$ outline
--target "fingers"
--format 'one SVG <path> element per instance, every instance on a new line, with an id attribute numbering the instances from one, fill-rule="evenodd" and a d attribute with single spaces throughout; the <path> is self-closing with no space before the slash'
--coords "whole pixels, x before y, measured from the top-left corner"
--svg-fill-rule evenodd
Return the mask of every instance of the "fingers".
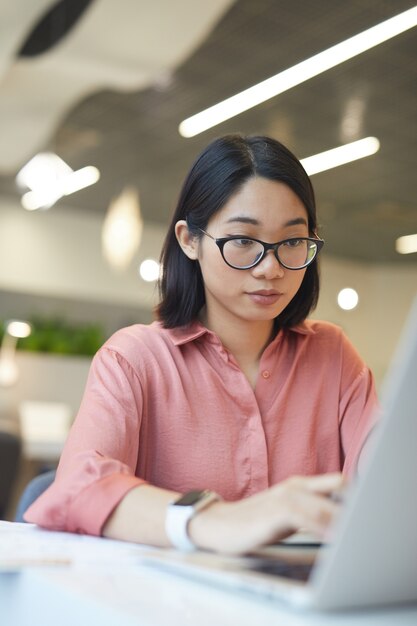
<path id="1" fill-rule="evenodd" d="M 289 481 L 293 481 L 297 483 L 299 487 L 309 491 L 325 495 L 330 495 L 341 492 L 346 486 L 346 480 L 342 473 L 329 473 L 325 474 L 312 476 L 299 476 L 289 479 Z"/>
<path id="2" fill-rule="evenodd" d="M 264 491 L 242 500 L 234 502 L 218 502 L 204 510 L 193 518 L 189 526 L 189 532 L 194 542 L 201 548 L 231 554 L 246 554 L 260 547 L 277 541 L 302 528 L 321 537 L 326 537 L 329 527 L 340 510 L 340 506 L 330 496 L 342 489 L 346 482 L 340 473 L 313 476 L 299 476 L 290 478 Z"/>
<path id="3" fill-rule="evenodd" d="M 280 509 L 286 512 L 288 521 L 294 531 L 302 528 L 322 537 L 326 535 L 329 527 L 340 511 L 339 497 L 346 485 L 345 479 L 341 473 L 328 474 L 312 476 L 295 476 L 276 486 L 277 493 L 280 497 Z"/>
<path id="4" fill-rule="evenodd" d="M 290 511 L 292 524 L 295 530 L 302 528 L 321 537 L 327 533 L 329 527 L 340 511 L 340 505 L 325 495 L 300 489 L 293 496 Z"/>

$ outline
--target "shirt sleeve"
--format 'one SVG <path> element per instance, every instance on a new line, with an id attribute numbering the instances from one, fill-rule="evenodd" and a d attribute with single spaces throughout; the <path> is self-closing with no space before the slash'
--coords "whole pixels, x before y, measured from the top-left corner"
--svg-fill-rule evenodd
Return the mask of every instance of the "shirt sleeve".
<path id="1" fill-rule="evenodd" d="M 24 519 L 50 529 L 96 535 L 100 535 L 107 518 L 129 490 L 146 482 L 134 475 L 137 465 L 142 409 L 142 391 L 139 379 L 127 361 L 115 351 L 102 347 L 93 360 L 80 409 L 73 425 L 60 460 L 55 482 L 27 509 Z"/>
<path id="2" fill-rule="evenodd" d="M 379 409 L 374 379 L 372 373 L 364 363 L 348 340 L 345 337 L 344 378 L 348 382 L 346 388 L 342 392 L 340 403 L 340 434 L 343 462 L 343 472 L 350 477 L 357 471 L 371 433 L 377 421 Z"/>

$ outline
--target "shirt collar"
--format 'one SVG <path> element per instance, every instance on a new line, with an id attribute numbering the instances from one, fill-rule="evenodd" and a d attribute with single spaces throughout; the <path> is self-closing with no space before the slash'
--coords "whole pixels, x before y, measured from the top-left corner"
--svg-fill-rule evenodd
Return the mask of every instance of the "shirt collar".
<path id="1" fill-rule="evenodd" d="M 174 345 L 183 345 L 193 341 L 206 334 L 214 334 L 205 327 L 198 321 L 195 321 L 188 325 L 173 328 L 169 329 L 164 329 L 164 332 L 166 332 Z"/>
<path id="2" fill-rule="evenodd" d="M 310 335 L 315 334 L 316 331 L 314 329 L 313 324 L 310 320 L 306 320 L 295 326 L 288 329 L 290 331 L 298 333 L 304 335 Z"/>
<path id="3" fill-rule="evenodd" d="M 179 346 L 196 340 L 204 335 L 209 335 L 213 338 L 217 337 L 213 332 L 209 330 L 199 321 L 195 321 L 188 325 L 171 329 L 165 329 L 173 344 Z M 288 332 L 294 332 L 303 335 L 310 335 L 315 333 L 315 332 L 310 321 L 305 321 L 297 325 L 288 329 Z"/>

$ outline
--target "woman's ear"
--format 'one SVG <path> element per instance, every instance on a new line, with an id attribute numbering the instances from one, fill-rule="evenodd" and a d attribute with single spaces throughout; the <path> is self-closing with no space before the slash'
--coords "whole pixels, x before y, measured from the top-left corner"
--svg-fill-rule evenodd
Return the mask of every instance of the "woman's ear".
<path id="1" fill-rule="evenodd" d="M 175 225 L 175 234 L 178 242 L 181 248 L 188 258 L 195 261 L 198 257 L 198 247 L 199 239 L 195 236 L 189 231 L 188 226 L 185 220 L 179 220 Z"/>

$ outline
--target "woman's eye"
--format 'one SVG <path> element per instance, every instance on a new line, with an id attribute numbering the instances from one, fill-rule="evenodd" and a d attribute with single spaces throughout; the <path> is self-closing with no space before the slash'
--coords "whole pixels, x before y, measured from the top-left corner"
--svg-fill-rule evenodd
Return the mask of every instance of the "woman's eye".
<path id="1" fill-rule="evenodd" d="M 245 248 L 249 247 L 255 243 L 252 239 L 240 238 L 236 239 L 231 240 L 233 244 L 237 246 L 242 248 L 245 247 Z"/>
<path id="2" fill-rule="evenodd" d="M 294 248 L 299 247 L 304 244 L 304 240 L 302 239 L 292 239 L 285 241 L 283 245 L 287 247 L 289 247 Z"/>

